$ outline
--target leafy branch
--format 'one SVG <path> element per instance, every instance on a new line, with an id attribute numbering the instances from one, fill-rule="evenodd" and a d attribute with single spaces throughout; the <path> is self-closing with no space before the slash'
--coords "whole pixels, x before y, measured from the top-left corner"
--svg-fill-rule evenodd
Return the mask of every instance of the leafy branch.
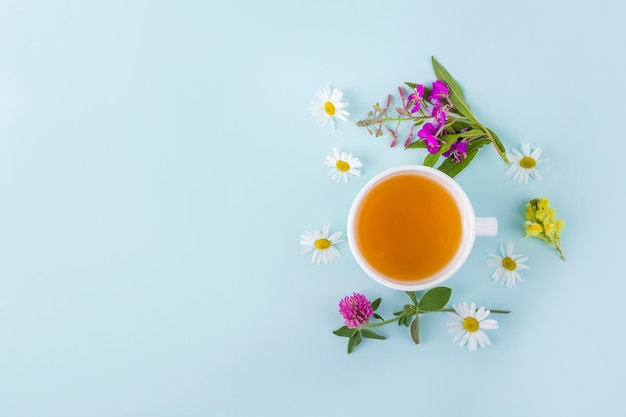
<path id="1" fill-rule="evenodd" d="M 408 97 L 403 87 L 397 88 L 402 105 L 393 107 L 396 114 L 392 114 L 392 104 L 395 98 L 389 93 L 384 106 L 375 103 L 365 119 L 357 122 L 357 126 L 364 127 L 371 136 L 380 137 L 386 132 L 392 137 L 390 147 L 396 146 L 400 136 L 399 128 L 403 123 L 411 125 L 404 141 L 404 149 L 417 148 L 424 148 L 429 151 L 423 161 L 424 165 L 434 167 L 442 157 L 446 159 L 436 168 L 453 177 L 469 165 L 476 155 L 479 149 L 491 142 L 503 162 L 509 164 L 504 145 L 496 133 L 482 124 L 475 116 L 466 101 L 462 88 L 452 76 L 433 56 L 432 64 L 437 80 L 430 89 L 420 84 L 408 82 L 404 83 L 413 91 Z"/>

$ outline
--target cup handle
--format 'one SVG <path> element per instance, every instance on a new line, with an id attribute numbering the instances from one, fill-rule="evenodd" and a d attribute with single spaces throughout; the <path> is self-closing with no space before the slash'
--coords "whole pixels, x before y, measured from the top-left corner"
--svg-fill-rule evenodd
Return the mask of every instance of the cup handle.
<path id="1" fill-rule="evenodd" d="M 497 219 L 493 217 L 477 217 L 475 222 L 475 226 L 476 236 L 491 237 L 496 236 L 498 231 L 498 226 Z"/>

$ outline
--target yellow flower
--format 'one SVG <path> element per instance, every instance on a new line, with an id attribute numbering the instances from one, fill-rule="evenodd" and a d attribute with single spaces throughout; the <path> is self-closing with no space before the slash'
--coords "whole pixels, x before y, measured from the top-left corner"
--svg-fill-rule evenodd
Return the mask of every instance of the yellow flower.
<path id="1" fill-rule="evenodd" d="M 566 223 L 562 220 L 556 220 L 556 211 L 550 207 L 549 199 L 543 197 L 531 200 L 526 205 L 525 218 L 527 219 L 524 224 L 526 237 L 530 236 L 539 238 L 554 246 L 563 260 L 565 260 L 560 243 L 560 235 Z"/>
<path id="2" fill-rule="evenodd" d="M 535 237 L 539 237 L 543 235 L 543 227 L 541 224 L 534 222 L 530 221 L 526 221 L 525 223 L 526 233 L 526 237 L 531 236 Z"/>

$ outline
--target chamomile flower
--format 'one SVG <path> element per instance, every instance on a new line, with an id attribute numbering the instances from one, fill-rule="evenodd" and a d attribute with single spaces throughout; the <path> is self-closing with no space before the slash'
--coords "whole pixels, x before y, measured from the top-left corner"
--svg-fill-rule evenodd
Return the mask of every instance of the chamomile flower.
<path id="1" fill-rule="evenodd" d="M 496 268 L 490 277 L 496 282 L 501 279 L 500 283 L 510 288 L 514 288 L 517 281 L 524 282 L 518 272 L 520 270 L 530 268 L 524 264 L 529 258 L 521 254 L 517 254 L 513 253 L 514 246 L 512 243 L 508 243 L 505 248 L 504 244 L 500 244 L 500 255 L 496 254 L 489 254 L 488 265 L 491 267 Z"/>
<path id="2" fill-rule="evenodd" d="M 329 120 L 334 130 L 335 127 L 333 119 L 337 119 L 344 122 L 347 122 L 346 116 L 350 115 L 345 109 L 349 103 L 345 103 L 341 101 L 343 97 L 343 93 L 339 90 L 335 88 L 331 92 L 330 88 L 327 86 L 322 89 L 317 89 L 316 94 L 320 101 L 312 100 L 309 109 L 320 124 L 322 124 L 324 127 Z"/>
<path id="3" fill-rule="evenodd" d="M 325 264 L 332 263 L 337 258 L 341 256 L 341 252 L 334 246 L 338 243 L 344 241 L 339 237 L 343 236 L 341 232 L 336 232 L 329 236 L 329 225 L 326 225 L 321 232 L 316 230 L 312 232 L 307 231 L 301 235 L 300 244 L 307 247 L 301 252 L 301 255 L 313 251 L 312 262 L 316 264 Z"/>
<path id="4" fill-rule="evenodd" d="M 346 184 L 349 180 L 349 176 L 360 176 L 361 174 L 360 170 L 356 169 L 363 166 L 358 158 L 354 157 L 352 153 L 342 152 L 340 153 L 337 148 L 333 148 L 333 156 L 327 154 L 325 164 L 332 167 L 328 172 L 328 176 L 331 176 L 331 179 L 338 182 L 342 181 Z"/>
<path id="5" fill-rule="evenodd" d="M 483 347 L 491 345 L 491 341 L 482 329 L 491 330 L 498 329 L 497 321 L 493 319 L 487 319 L 491 311 L 481 307 L 477 310 L 474 302 L 469 305 L 465 302 L 461 304 L 452 306 L 455 311 L 446 313 L 456 321 L 447 324 L 452 327 L 448 333 L 455 334 L 452 341 L 455 343 L 459 342 L 460 347 L 467 345 L 469 351 L 477 350 L 477 346 Z"/>
<path id="6" fill-rule="evenodd" d="M 537 168 L 538 165 L 542 162 L 541 155 L 542 151 L 540 147 L 538 147 L 531 152 L 530 145 L 526 143 L 521 145 L 521 152 L 516 149 L 512 149 L 512 154 L 510 155 L 511 165 L 506 171 L 506 175 L 508 176 L 512 175 L 512 180 L 517 180 L 520 185 L 523 181 L 527 185 L 530 176 L 537 180 L 542 180 L 542 177 Z"/>

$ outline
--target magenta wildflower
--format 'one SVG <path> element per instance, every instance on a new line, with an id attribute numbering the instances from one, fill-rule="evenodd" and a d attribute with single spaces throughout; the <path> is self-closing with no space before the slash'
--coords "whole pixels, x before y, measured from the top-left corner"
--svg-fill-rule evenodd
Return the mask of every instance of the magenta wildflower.
<path id="1" fill-rule="evenodd" d="M 409 111 L 412 113 L 414 113 L 418 111 L 420 107 L 420 105 L 424 95 L 424 86 L 420 84 L 417 84 L 414 89 L 414 92 L 408 96 L 409 103 L 414 103 L 414 107 Z"/>
<path id="2" fill-rule="evenodd" d="M 453 143 L 449 149 L 441 155 L 445 157 L 452 156 L 452 159 L 457 163 L 462 161 L 467 155 L 467 144 L 470 139 L 462 138 Z"/>
<path id="3" fill-rule="evenodd" d="M 350 329 L 358 328 L 369 322 L 369 320 L 374 314 L 371 303 L 364 295 L 355 292 L 352 296 L 347 296 L 340 301 L 339 306 L 339 311 L 345 321 L 345 325 Z"/>
<path id="4" fill-rule="evenodd" d="M 431 123 L 426 123 L 417 133 L 418 137 L 423 138 L 429 153 L 434 154 L 438 152 L 440 147 L 440 143 L 436 136 L 437 128 Z"/>
<path id="5" fill-rule="evenodd" d="M 435 104 L 439 104 L 439 100 L 449 97 L 449 89 L 447 85 L 443 82 L 438 80 L 433 83 L 431 91 L 429 95 L 428 100 Z"/>
<path id="6" fill-rule="evenodd" d="M 431 115 L 438 126 L 444 125 L 447 119 L 447 111 L 449 110 L 448 106 L 441 106 L 437 105 L 432 108 Z"/>

